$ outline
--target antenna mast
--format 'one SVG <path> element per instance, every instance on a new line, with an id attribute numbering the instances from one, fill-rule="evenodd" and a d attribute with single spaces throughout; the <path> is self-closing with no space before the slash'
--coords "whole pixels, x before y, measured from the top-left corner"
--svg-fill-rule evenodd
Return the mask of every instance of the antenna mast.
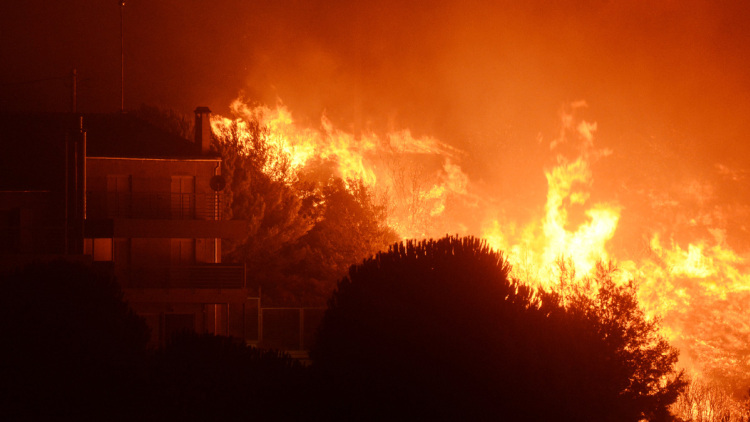
<path id="1" fill-rule="evenodd" d="M 121 109 L 121 113 L 124 113 L 124 49 L 123 24 L 124 20 L 123 18 L 124 12 L 125 0 L 119 0 L 120 6 L 120 16 L 121 20 L 120 25 L 121 51 Z"/>

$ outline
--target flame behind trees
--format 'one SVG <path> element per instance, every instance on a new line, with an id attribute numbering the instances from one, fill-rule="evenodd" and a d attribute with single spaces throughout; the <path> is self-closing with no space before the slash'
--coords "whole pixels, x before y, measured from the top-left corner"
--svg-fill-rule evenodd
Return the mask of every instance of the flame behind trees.
<path id="1" fill-rule="evenodd" d="M 485 237 L 493 248 L 504 251 L 514 265 L 513 276 L 531 284 L 551 287 L 559 280 L 572 287 L 591 275 L 598 261 L 618 260 L 620 283 L 635 280 L 639 298 L 649 317 L 662 317 L 662 333 L 681 350 L 681 365 L 743 394 L 748 379 L 746 306 L 749 286 L 747 257 L 730 246 L 734 230 L 725 223 L 740 221 L 741 214 L 730 214 L 729 205 L 713 204 L 711 186 L 695 181 L 684 184 L 676 197 L 673 191 L 659 191 L 671 182 L 665 179 L 643 187 L 628 185 L 629 181 L 609 180 L 598 175 L 603 166 L 618 167 L 612 151 L 594 145 L 598 125 L 581 120 L 575 115 L 586 103 L 577 102 L 562 109 L 560 133 L 549 144 L 549 152 L 555 159 L 544 171 L 547 187 L 546 201 L 524 208 L 525 221 L 503 211 L 514 199 L 503 200 L 500 195 L 467 175 L 463 169 L 469 161 L 466 154 L 429 137 L 414 137 L 407 131 L 394 131 L 378 136 L 371 133 L 352 134 L 335 127 L 324 117 L 318 130 L 295 123 L 286 107 L 249 107 L 239 102 L 233 103 L 233 120 L 216 116 L 212 122 L 216 134 L 235 123 L 256 122 L 266 145 L 278 157 L 259 167 L 268 170 L 277 165 L 290 170 L 291 179 L 270 178 L 297 190 L 299 205 L 296 215 L 308 218 L 301 232 L 315 226 L 323 214 L 322 189 L 331 175 L 342 179 L 345 190 L 360 182 L 369 193 L 371 209 L 403 238 L 437 237 L 447 232 Z M 746 174 L 726 166 L 716 165 L 720 176 L 734 183 L 741 183 Z M 281 268 L 315 256 L 303 247 L 283 255 L 295 258 Z M 318 187 L 306 190 L 299 180 L 314 180 Z M 302 291 L 310 285 L 298 276 L 295 284 Z M 603 196 L 602 183 L 616 189 Z M 565 274 L 559 274 L 559 262 L 565 262 Z"/>
<path id="2" fill-rule="evenodd" d="M 280 144 L 270 139 L 272 132 L 257 119 L 224 120 L 221 125 L 214 125 L 215 137 L 214 146 L 223 158 L 223 174 L 228 180 L 224 216 L 247 221 L 247 234 L 239 240 L 226 242 L 223 253 L 226 260 L 246 263 L 250 282 L 263 288 L 264 296 L 273 303 L 289 305 L 322 305 L 338 279 L 349 266 L 380 250 L 397 237 L 384 225 L 384 206 L 378 206 L 368 187 L 360 181 L 351 180 L 347 183 L 327 172 L 310 165 L 304 167 Z M 319 167 L 325 167 L 326 162 L 316 162 Z"/>
<path id="3" fill-rule="evenodd" d="M 598 275 L 591 280 L 596 291 L 572 294 L 563 301 L 560 294 L 534 288 L 510 277 L 511 268 L 504 256 L 476 238 L 445 237 L 438 240 L 404 241 L 352 268 L 348 276 L 340 281 L 323 320 L 311 357 L 328 378 L 335 381 L 335 394 L 351 405 L 336 417 L 356 420 L 366 416 L 358 412 L 379 412 L 365 415 L 374 419 L 402 418 L 483 419 L 495 416 L 515 420 L 589 420 L 604 421 L 669 420 L 668 408 L 684 386 L 682 374 L 674 371 L 678 353 L 659 335 L 657 323 L 647 319 L 639 307 L 633 286 L 614 286 L 611 267 L 598 266 Z"/>

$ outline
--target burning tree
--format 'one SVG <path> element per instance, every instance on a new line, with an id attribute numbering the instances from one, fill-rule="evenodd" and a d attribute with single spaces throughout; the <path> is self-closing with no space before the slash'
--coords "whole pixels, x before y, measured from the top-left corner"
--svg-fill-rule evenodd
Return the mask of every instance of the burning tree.
<path id="1" fill-rule="evenodd" d="M 267 142 L 268 130 L 257 121 L 233 121 L 216 133 L 215 146 L 222 157 L 222 174 L 227 180 L 225 210 L 225 218 L 247 220 L 248 224 L 246 235 L 238 241 L 226 241 L 224 255 L 233 261 L 245 261 L 252 266 L 258 261 L 267 261 L 269 256 L 275 255 L 286 244 L 297 240 L 312 228 L 318 218 L 308 186 L 299 181 L 297 173 L 290 166 L 286 156 Z"/>
<path id="2" fill-rule="evenodd" d="M 728 392 L 724 386 L 711 383 L 706 383 L 698 379 L 688 379 L 686 388 L 672 407 L 672 411 L 685 421 L 698 422 L 720 421 L 727 422 L 747 422 L 750 418 L 750 397 L 745 397 L 743 401 L 739 400 Z"/>
<path id="3" fill-rule="evenodd" d="M 631 289 L 613 286 L 605 276 L 597 296 L 575 296 L 565 305 L 559 294 L 537 290 L 510 277 L 511 266 L 503 256 L 476 238 L 445 237 L 439 240 L 400 243 L 357 266 L 351 267 L 349 276 L 341 280 L 331 300 L 312 353 L 315 367 L 331 381 L 332 392 L 345 396 L 350 407 L 333 416 L 386 418 L 394 417 L 473 419 L 493 415 L 514 420 L 595 420 L 604 421 L 669 420 L 668 406 L 676 399 L 683 384 L 681 376 L 673 371 L 677 355 L 658 335 L 656 323 L 645 320 Z"/>
<path id="4" fill-rule="evenodd" d="M 263 287 L 264 294 L 273 301 L 296 305 L 318 305 L 323 303 L 347 268 L 385 247 L 397 237 L 385 224 L 384 207 L 376 205 L 372 192 L 361 180 L 337 178 L 327 167 L 325 161 L 312 163 L 305 167 L 294 164 L 294 156 L 283 144 L 271 139 L 269 128 L 256 118 L 247 120 L 223 120 L 214 125 L 216 133 L 215 146 L 223 159 L 222 173 L 228 180 L 225 216 L 248 221 L 246 236 L 238 241 L 227 242 L 224 253 L 227 260 L 246 263 L 254 281 Z"/>
<path id="5" fill-rule="evenodd" d="M 592 278 L 588 278 L 583 284 L 574 285 L 566 300 L 567 311 L 579 315 L 595 329 L 597 336 L 603 340 L 608 351 L 614 358 L 614 364 L 621 366 L 608 381 L 613 385 L 617 385 L 621 401 L 625 406 L 620 410 L 623 415 L 629 412 L 634 421 L 643 415 L 652 420 L 669 420 L 669 405 L 675 402 L 686 385 L 683 372 L 672 373 L 680 353 L 659 334 L 659 320 L 647 318 L 637 299 L 637 289 L 633 281 L 618 285 L 613 278 L 618 269 L 612 262 L 605 264 L 600 261 Z"/>

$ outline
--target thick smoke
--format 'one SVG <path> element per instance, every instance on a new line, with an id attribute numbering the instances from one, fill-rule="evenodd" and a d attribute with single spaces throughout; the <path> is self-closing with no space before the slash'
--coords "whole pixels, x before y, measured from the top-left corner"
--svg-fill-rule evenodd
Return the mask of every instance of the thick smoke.
<path id="1" fill-rule="evenodd" d="M 462 217 L 462 226 L 440 225 L 435 230 L 478 233 L 490 213 L 507 235 L 523 236 L 523 225 L 544 216 L 549 184 L 545 175 L 557 165 L 558 152 L 574 145 L 561 143 L 561 133 L 573 129 L 585 142 L 595 131 L 597 147 L 612 153 L 601 160 L 588 160 L 592 182 L 587 188 L 587 204 L 615 203 L 620 211 L 616 234 L 606 243 L 615 257 L 664 274 L 650 287 L 654 301 L 674 299 L 666 320 L 680 333 L 686 361 L 734 362 L 738 368 L 747 368 L 745 313 L 747 298 L 744 264 L 749 246 L 750 155 L 745 144 L 750 125 L 746 110 L 750 109 L 750 3 L 743 1 L 595 2 L 583 1 L 455 1 L 379 2 L 266 0 L 262 1 L 128 0 L 124 12 L 125 105 L 132 109 L 143 103 L 189 111 L 203 104 L 226 116 L 235 97 L 272 108 L 281 99 L 300 126 L 329 133 L 340 131 L 365 146 L 369 139 L 392 139 L 395 133 L 442 148 L 435 175 L 465 206 L 443 203 L 439 192 L 428 190 L 429 218 L 441 213 L 447 222 Z M 0 56 L 6 59 L 0 70 L 0 110 L 67 111 L 70 103 L 69 71 L 76 66 L 80 76 L 78 95 L 79 111 L 115 112 L 120 106 L 120 8 L 115 1 L 79 0 L 57 4 L 34 0 L 0 5 Z M 566 220 L 573 228 L 586 221 L 585 207 L 573 200 Z M 569 104 L 584 97 L 589 107 L 576 109 L 576 126 L 568 127 Z M 694 339 L 704 339 L 699 348 L 690 348 Z M 596 122 L 596 126 L 579 126 L 579 122 Z"/>

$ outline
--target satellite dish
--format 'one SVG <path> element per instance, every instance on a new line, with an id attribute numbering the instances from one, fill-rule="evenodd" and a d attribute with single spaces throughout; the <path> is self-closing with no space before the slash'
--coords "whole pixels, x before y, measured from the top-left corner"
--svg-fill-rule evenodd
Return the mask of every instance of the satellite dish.
<path id="1" fill-rule="evenodd" d="M 217 191 L 221 191 L 225 188 L 226 184 L 226 180 L 223 176 L 219 175 L 214 175 L 210 180 L 209 184 L 212 190 Z"/>

